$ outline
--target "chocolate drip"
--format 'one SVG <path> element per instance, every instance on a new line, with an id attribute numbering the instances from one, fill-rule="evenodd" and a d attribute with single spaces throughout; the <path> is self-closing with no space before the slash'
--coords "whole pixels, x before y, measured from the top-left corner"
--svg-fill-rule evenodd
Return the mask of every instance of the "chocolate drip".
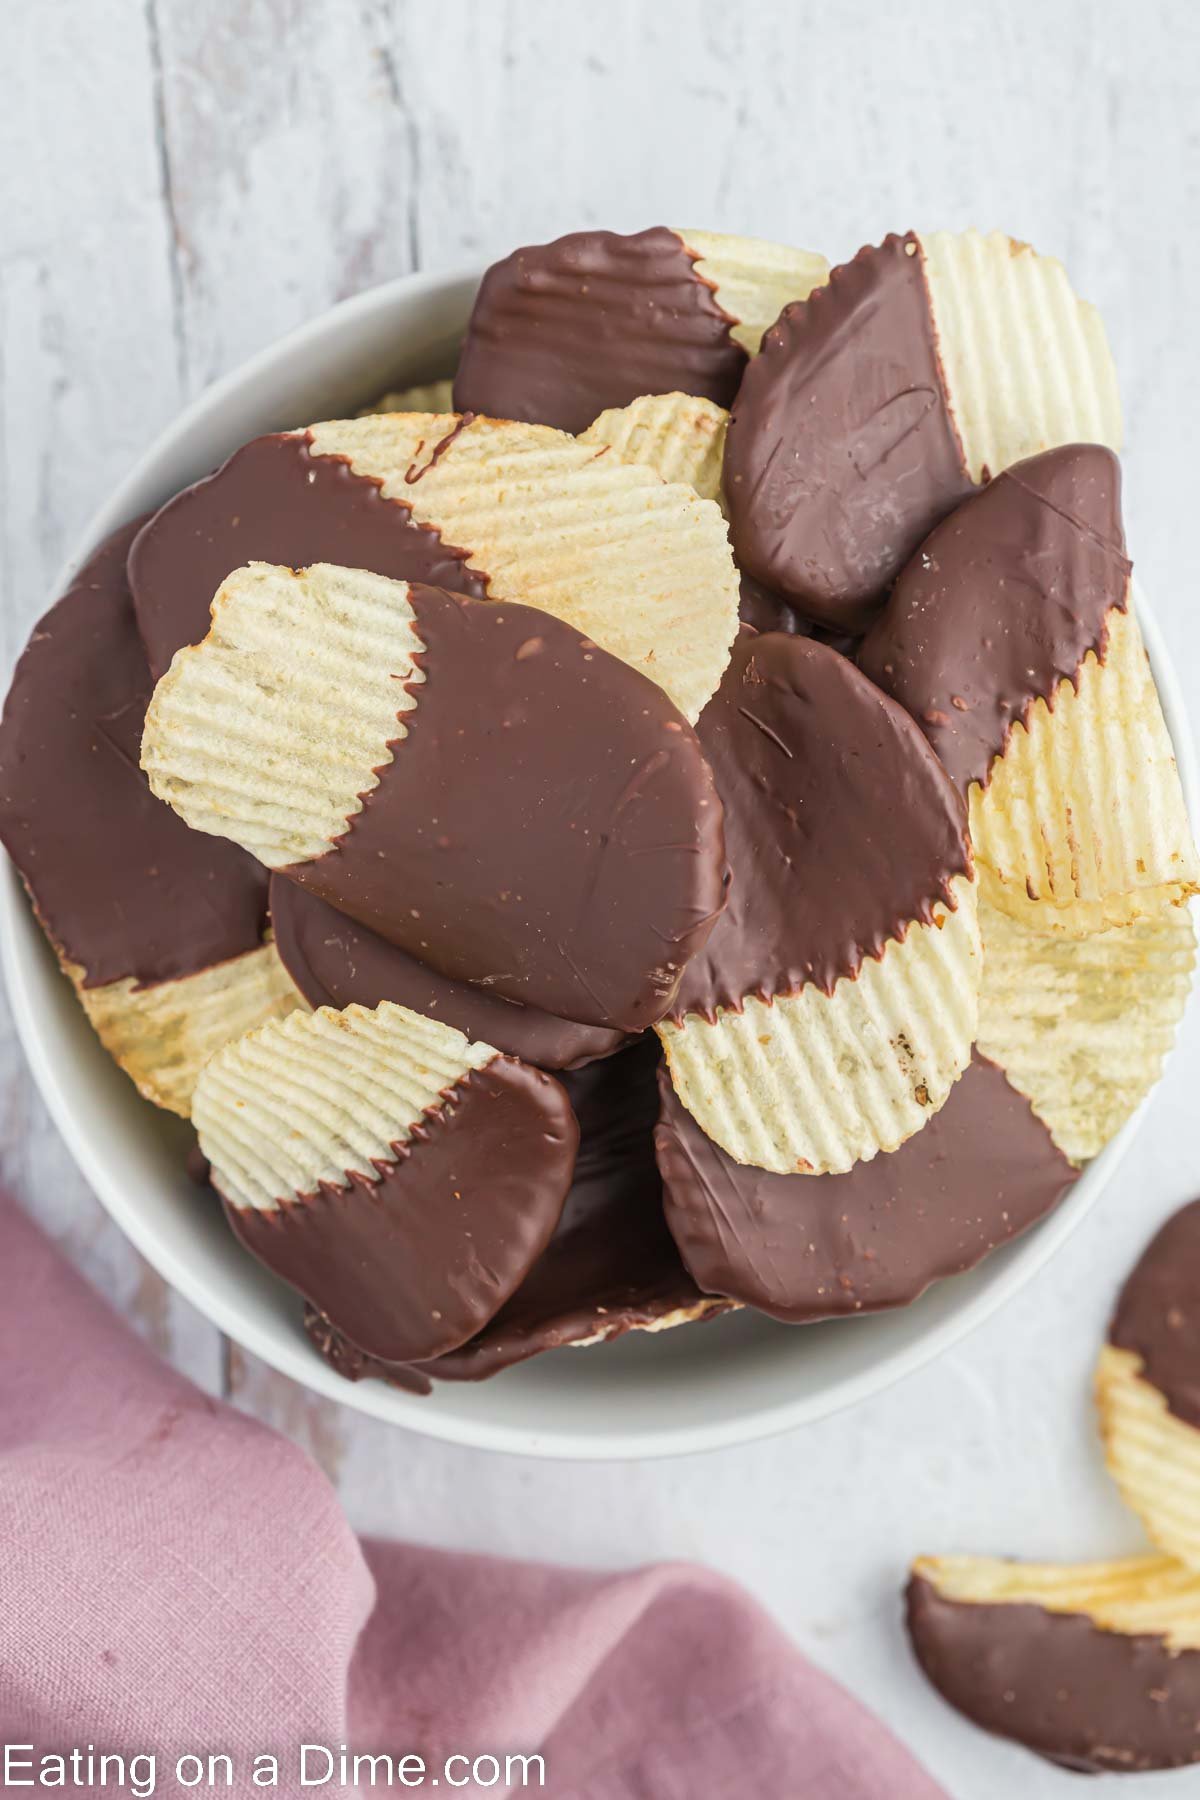
<path id="1" fill-rule="evenodd" d="M 344 458 L 312 453 L 309 432 L 263 436 L 243 446 L 212 475 L 186 489 L 160 509 L 138 535 L 129 555 L 129 572 L 140 628 L 155 681 L 162 677 L 179 647 L 200 642 L 209 630 L 211 601 L 227 574 L 255 560 L 299 569 L 320 561 L 364 569 L 392 578 L 424 583 L 481 598 L 486 596 L 486 579 L 466 568 L 465 553 L 445 544 L 435 529 L 416 523 L 402 501 L 383 498 L 379 481 L 357 473 Z"/>
<path id="2" fill-rule="evenodd" d="M 574 1165 L 578 1132 L 566 1095 L 552 1078 L 511 1059 L 500 1058 L 460 1079 L 373 1177 L 350 1172 L 346 1186 L 321 1185 L 317 1192 L 284 1199 L 271 1211 L 226 1204 L 226 1214 L 237 1237 L 259 1260 L 298 1291 L 359 1349 L 388 1363 L 420 1361 L 454 1348 L 473 1335 L 508 1300 L 544 1248 L 559 1219 Z"/>
<path id="3" fill-rule="evenodd" d="M 911 234 L 862 251 L 805 300 L 787 305 L 747 369 L 731 411 L 723 476 L 738 565 L 817 621 L 851 633 L 865 627 L 884 592 L 926 533 L 972 489 L 947 399 L 919 244 Z"/>
<path id="4" fill-rule="evenodd" d="M 387 1000 L 455 1027 L 470 1038 L 545 1069 L 562 1070 L 613 1054 L 625 1041 L 622 1033 L 574 1023 L 505 999 L 490 990 L 445 978 L 294 882 L 275 874 L 270 883 L 270 916 L 280 957 L 296 985 L 313 1007 L 330 1006 L 338 1010 L 355 1003 L 372 1008 Z"/>
<path id="5" fill-rule="evenodd" d="M 257 947 L 265 924 L 266 876 L 257 863 L 233 844 L 190 831 L 172 810 L 154 797 L 139 766 L 140 738 L 151 685 L 125 574 L 126 554 L 143 521 L 137 520 L 115 532 L 93 553 L 66 593 L 37 625 L 16 667 L 0 724 L 0 834 L 32 897 L 39 919 L 62 956 L 85 971 L 85 986 L 98 987 L 127 977 L 147 986 L 191 975 Z"/>
<path id="6" fill-rule="evenodd" d="M 901 573 L 886 609 L 861 645 L 860 667 L 914 717 L 964 796 L 973 780 L 986 785 L 994 758 L 1004 751 L 1014 721 L 1023 721 L 1036 699 L 1050 700 L 1062 679 L 1075 679 L 1089 650 L 1103 654 L 1110 611 L 1126 605 L 1130 570 L 1121 519 L 1119 463 L 1111 451 L 1098 445 L 1067 445 L 1035 455 L 1009 468 L 936 527 Z"/>
<path id="7" fill-rule="evenodd" d="M 687 959 L 703 944 L 723 903 L 726 876 L 720 803 L 695 734 L 658 687 L 548 614 L 513 603 L 481 603 L 422 587 L 409 589 L 426 677 L 415 689 L 417 706 L 405 715 L 406 735 L 342 838 L 326 854 L 282 872 L 444 975 L 561 1016 L 619 1031 L 639 1031 L 667 1011 Z"/>
<path id="8" fill-rule="evenodd" d="M 686 1265 L 702 1290 L 739 1300 L 786 1322 L 799 1323 L 908 1305 L 934 1281 L 972 1269 L 989 1251 L 1027 1229 L 1056 1206 L 1078 1173 L 1056 1147 L 1045 1127 L 997 1067 L 976 1053 L 943 1107 L 904 1145 L 840 1175 L 779 1175 L 736 1163 L 707 1138 L 662 1076 L 662 1114 L 656 1137 L 667 1222 Z"/>
<path id="9" fill-rule="evenodd" d="M 547 245 L 522 248 L 487 270 L 476 299 L 454 386 L 455 407 L 500 418 L 541 423 L 580 433 L 606 409 L 625 406 L 640 396 L 678 391 L 706 397 L 728 408 L 737 390 L 748 356 L 730 335 L 731 320 L 718 305 L 712 289 L 696 272 L 693 258 L 676 232 L 659 226 L 628 237 L 600 230 L 573 233 Z"/>
<path id="10" fill-rule="evenodd" d="M 824 645 L 776 633 L 756 637 L 743 629 L 717 694 L 702 714 L 697 730 L 725 809 L 726 845 L 733 872 L 726 910 L 685 972 L 671 1016 L 740 1006 L 746 996 L 772 997 L 796 992 L 810 981 L 829 994 L 840 977 L 855 975 L 865 956 L 877 957 L 911 920 L 930 920 L 935 902 L 949 898 L 952 879 L 970 869 L 964 806 L 913 722 L 846 659 Z"/>
<path id="11" fill-rule="evenodd" d="M 1200 1761 L 1200 1652 L 1171 1650 L 1162 1637 L 1104 1630 L 1083 1614 L 1054 1613 L 1032 1602 L 975 1603 L 944 1598 L 927 1578 L 915 1576 L 907 1593 L 907 1625 L 915 1654 L 928 1679 L 950 1704 L 982 1729 L 1016 1741 L 1062 1767 L 1085 1773 L 1150 1771 L 1185 1766 Z"/>
<path id="12" fill-rule="evenodd" d="M 1185 1206 L 1168 1219 L 1153 1238 L 1124 1285 L 1109 1330 L 1109 1341 L 1115 1346 L 1138 1354 L 1143 1359 L 1143 1377 L 1162 1393 L 1172 1414 L 1187 1424 L 1200 1430 L 1200 1199 Z"/>

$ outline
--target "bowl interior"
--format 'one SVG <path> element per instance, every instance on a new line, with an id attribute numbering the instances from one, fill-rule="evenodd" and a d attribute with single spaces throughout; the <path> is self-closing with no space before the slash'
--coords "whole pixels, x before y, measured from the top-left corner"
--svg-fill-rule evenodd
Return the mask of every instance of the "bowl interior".
<path id="1" fill-rule="evenodd" d="M 905 1311 L 797 1329 L 744 1313 L 657 1335 L 634 1334 L 601 1349 L 551 1352 L 481 1385 L 439 1384 L 427 1399 L 396 1392 L 377 1382 L 346 1383 L 332 1373 L 306 1342 L 295 1297 L 235 1246 L 210 1195 L 189 1182 L 182 1167 L 186 1128 L 141 1100 L 99 1046 L 31 915 L 20 882 L 9 864 L 0 883 L 0 930 L 13 1013 L 38 1085 L 76 1160 L 104 1204 L 149 1262 L 230 1337 L 289 1376 L 362 1411 L 450 1440 L 490 1448 L 560 1457 L 652 1456 L 710 1448 L 766 1434 L 847 1406 L 925 1362 L 978 1323 L 1040 1266 L 1094 1202 L 1133 1134 L 1135 1119 L 1085 1172 L 1055 1214 L 969 1274 L 945 1281 Z M 342 304 L 210 389 L 175 422 L 94 518 L 56 588 L 104 534 L 210 470 L 248 437 L 350 412 L 390 387 L 449 373 L 478 275 L 407 277 Z M 1194 789 L 1191 743 L 1170 668 L 1143 605 L 1140 611 L 1189 795 Z"/>

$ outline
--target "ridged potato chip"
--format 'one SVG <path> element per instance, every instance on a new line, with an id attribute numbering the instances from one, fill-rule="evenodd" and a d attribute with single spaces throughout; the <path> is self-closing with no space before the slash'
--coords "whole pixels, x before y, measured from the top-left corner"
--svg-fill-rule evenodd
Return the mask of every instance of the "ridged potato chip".
<path id="1" fill-rule="evenodd" d="M 394 412 L 416 412 L 442 415 L 453 411 L 453 377 L 398 389 L 387 390 L 369 405 L 358 410 L 357 417 L 365 417 Z"/>
<path id="2" fill-rule="evenodd" d="M 233 573 L 218 591 L 207 638 L 177 654 L 149 707 L 141 757 L 153 790 L 196 830 L 224 835 L 447 979 L 481 984 L 494 996 L 619 1033 L 641 1031 L 667 1012 L 689 958 L 706 940 L 723 905 L 726 879 L 722 808 L 699 740 L 661 689 L 561 621 L 533 608 L 474 599 L 325 564 L 302 571 L 259 563 Z"/>
<path id="3" fill-rule="evenodd" d="M 740 1010 L 720 1010 L 712 1021 L 697 1013 L 657 1025 L 674 1089 L 708 1136 L 736 1160 L 780 1173 L 843 1173 L 857 1162 L 897 1148 L 936 1112 L 967 1065 L 976 1031 L 980 955 L 974 884 L 962 876 L 954 882 L 955 908 L 938 907 L 931 925 L 912 923 L 903 939 L 890 941 L 881 957 L 864 961 L 856 977 L 840 979 L 830 995 L 813 985 L 766 1002 L 749 995 Z"/>
<path id="4" fill-rule="evenodd" d="M 143 1097 L 186 1118 L 190 1116 L 192 1097 L 201 1071 L 221 1048 L 268 1021 L 309 1010 L 282 964 L 272 941 L 258 949 L 180 979 L 145 987 L 130 978 L 96 987 L 85 986 L 83 970 L 64 963 L 83 1007 L 106 1050 L 133 1081 Z"/>
<path id="5" fill-rule="evenodd" d="M 949 402 L 971 480 L 978 482 L 1025 457 L 1058 444 L 1089 441 L 1120 449 L 1122 424 L 1115 368 L 1102 321 L 1096 308 L 1075 295 L 1061 262 L 1001 233 L 960 232 L 917 233 Z"/>
<path id="6" fill-rule="evenodd" d="M 737 627 L 738 583 L 720 511 L 690 489 L 547 427 L 449 415 L 390 414 L 312 426 L 312 452 L 342 458 L 357 472 L 380 482 L 383 495 L 404 504 L 418 522 L 435 527 L 448 543 L 467 553 L 469 567 L 487 577 L 489 599 L 521 602 L 553 613 L 658 683 L 692 721 L 718 686 Z"/>
<path id="7" fill-rule="evenodd" d="M 752 356 L 758 353 L 764 333 L 787 304 L 803 299 L 829 279 L 829 264 L 823 256 L 765 240 L 704 231 L 680 230 L 679 234 L 696 260 L 696 272 L 712 285 L 718 305 L 734 322 L 730 335 Z"/>
<path id="8" fill-rule="evenodd" d="M 984 898 L 1032 930 L 1078 937 L 1130 923 L 1200 890 L 1200 862 L 1192 838 L 1174 753 L 1134 611 L 1113 609 L 1103 659 L 1089 651 L 1075 681 L 1062 680 L 1050 703 L 1037 699 L 1024 723 L 1014 722 L 1005 754 L 995 762 L 986 788 L 971 788 L 970 823 Z"/>
<path id="9" fill-rule="evenodd" d="M 1154 1544 L 1200 1575 L 1200 1430 L 1174 1415 L 1161 1391 L 1143 1375 L 1142 1358 L 1135 1352 L 1106 1343 L 1101 1350 L 1095 1377 L 1095 1393 L 1107 1465 L 1127 1505 L 1138 1515 Z"/>
<path id="10" fill-rule="evenodd" d="M 976 1725 L 1017 1742 L 1067 1768 L 1092 1773 L 1166 1769 L 1200 1762 L 1200 1575 L 1165 1556 L 1141 1555 L 1110 1562 L 1067 1566 L 1013 1562 L 987 1557 L 922 1557 L 915 1562 L 906 1598 L 909 1638 L 924 1673 L 945 1699 Z"/>
<path id="11" fill-rule="evenodd" d="M 550 1239 L 571 1181 L 580 1133 L 563 1088 L 553 1079 L 410 1010 L 386 1003 L 377 1008 L 321 1009 L 270 1023 L 218 1053 L 200 1075 L 192 1107 L 200 1144 L 235 1233 L 251 1252 L 294 1287 L 367 1355 L 398 1364 L 438 1356 L 471 1338 L 515 1291 Z"/>
<path id="12" fill-rule="evenodd" d="M 1079 939 L 1036 932 L 982 901 L 979 911 L 984 956 L 977 1045 L 982 1053 L 998 1064 L 1043 1120 L 1058 1146 L 1078 1166 L 1097 1154 L 1114 1135 L 1157 1081 L 1190 992 L 1195 961 L 1195 931 L 1188 907 L 1165 904 L 1133 923 Z"/>
<path id="13" fill-rule="evenodd" d="M 723 452 L 728 413 L 709 399 L 678 393 L 640 397 L 627 407 L 603 412 L 579 438 L 579 443 L 610 447 L 622 460 L 643 464 L 655 470 L 664 480 L 689 485 L 703 498 L 722 504 L 721 479 Z"/>

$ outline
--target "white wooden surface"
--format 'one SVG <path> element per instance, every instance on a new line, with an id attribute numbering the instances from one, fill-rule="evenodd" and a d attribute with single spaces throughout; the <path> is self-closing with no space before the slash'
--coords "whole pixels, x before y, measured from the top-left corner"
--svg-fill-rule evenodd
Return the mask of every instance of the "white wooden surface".
<path id="1" fill-rule="evenodd" d="M 1127 512 L 1133 550 L 1189 694 L 1200 698 L 1200 624 L 1195 616 L 1200 274 L 1200 9 L 1188 0 L 1131 6 L 1116 0 L 905 0 L 811 5 L 795 0 L 412 0 L 63 0 L 32 6 L 0 5 L 0 630 L 10 659 L 44 605 L 49 575 L 93 506 L 186 397 L 280 332 L 353 290 L 416 266 L 440 268 L 585 224 L 691 223 L 793 240 L 841 257 L 893 227 L 999 225 L 1065 257 L 1079 287 L 1105 309 L 1123 380 L 1128 426 Z M 1136 1148 L 1099 1210 L 1043 1276 L 959 1352 L 851 1415 L 761 1446 L 658 1466 L 577 1468 L 477 1456 L 384 1428 L 312 1398 L 225 1345 L 129 1251 L 68 1162 L 27 1077 L 5 1018 L 0 1043 L 0 1174 L 156 1346 L 200 1381 L 307 1444 L 338 1482 L 356 1525 L 433 1542 L 615 1566 L 659 1556 L 698 1556 L 737 1574 L 763 1597 L 809 1652 L 883 1713 L 960 1800 L 1070 1796 L 1074 1780 L 966 1728 L 922 1687 L 903 1647 L 896 1596 L 907 1560 L 918 1549 L 975 1548 L 1052 1556 L 1099 1554 L 1137 1541 L 1102 1477 L 1088 1414 L 1088 1367 L 1117 1281 L 1156 1220 L 1200 1188 L 1194 1097 L 1200 1073 L 1200 1020 L 1194 1015 Z M 1124 1784 L 1129 1799 L 1188 1789 L 1186 1777 Z"/>

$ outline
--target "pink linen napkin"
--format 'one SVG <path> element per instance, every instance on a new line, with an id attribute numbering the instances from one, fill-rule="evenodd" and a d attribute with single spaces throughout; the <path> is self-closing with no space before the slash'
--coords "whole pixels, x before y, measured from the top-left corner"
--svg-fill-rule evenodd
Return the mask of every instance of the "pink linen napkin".
<path id="1" fill-rule="evenodd" d="M 350 1756 L 387 1753 L 395 1791 L 479 1794 L 544 1793 L 562 1800 L 731 1800 L 759 1794 L 806 1800 L 946 1800 L 880 1722 L 799 1656 L 768 1618 L 730 1583 L 698 1568 L 672 1564 L 612 1577 L 355 1539 L 323 1474 L 295 1446 L 200 1392 L 153 1357 L 11 1204 L 0 1199 L 0 1261 L 6 1280 L 0 1319 L 0 1744 L 11 1789 L 43 1780 L 42 1757 L 80 1752 L 59 1793 L 373 1793 L 387 1787 L 387 1764 L 352 1766 Z M 532 1760 L 523 1781 L 518 1755 L 544 1758 L 544 1786 Z"/>

